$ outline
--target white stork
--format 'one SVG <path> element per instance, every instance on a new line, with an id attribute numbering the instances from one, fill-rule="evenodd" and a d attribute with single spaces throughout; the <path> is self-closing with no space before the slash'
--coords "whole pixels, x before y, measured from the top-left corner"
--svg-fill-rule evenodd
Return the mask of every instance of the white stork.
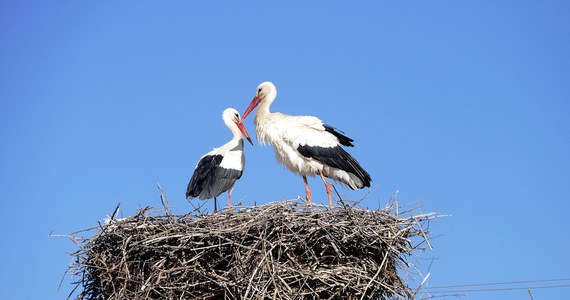
<path id="1" fill-rule="evenodd" d="M 229 142 L 218 148 L 216 148 L 202 156 L 196 166 L 187 188 L 186 195 L 187 200 L 197 197 L 201 199 L 207 199 L 214 198 L 214 211 L 217 211 L 217 197 L 224 192 L 228 191 L 228 208 L 231 203 L 231 193 L 235 183 L 241 176 L 243 172 L 245 162 L 244 151 L 244 144 L 242 134 L 247 138 L 249 142 L 253 145 L 251 140 L 240 118 L 239 112 L 236 109 L 228 108 L 223 111 L 222 118 L 225 124 L 233 134 L 233 138 Z"/>
<path id="2" fill-rule="evenodd" d="M 353 140 L 331 126 L 325 124 L 315 116 L 292 116 L 276 112 L 270 112 L 270 107 L 278 94 L 275 85 L 270 82 L 263 82 L 258 86 L 255 96 L 243 115 L 242 120 L 246 118 L 255 107 L 259 105 L 255 115 L 254 122 L 258 141 L 263 144 L 268 142 L 273 146 L 277 161 L 293 172 L 302 176 L 305 187 L 307 202 L 311 205 L 311 194 L 306 175 L 319 175 L 325 184 L 330 206 L 332 207 L 332 191 L 330 185 L 324 177 L 328 177 L 353 189 L 359 189 L 370 186 L 371 177 L 350 154 L 346 152 L 342 146 L 352 147 Z"/>

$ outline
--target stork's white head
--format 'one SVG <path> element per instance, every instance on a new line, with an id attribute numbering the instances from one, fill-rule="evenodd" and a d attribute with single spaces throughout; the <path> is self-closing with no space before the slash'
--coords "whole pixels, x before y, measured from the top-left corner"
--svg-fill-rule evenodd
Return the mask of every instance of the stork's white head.
<path id="1" fill-rule="evenodd" d="M 236 109 L 232 108 L 228 108 L 224 110 L 222 114 L 222 118 L 227 127 L 233 132 L 236 129 L 231 129 L 237 127 L 239 130 L 248 141 L 253 145 L 252 141 L 246 129 L 241 120 L 239 112 Z M 238 133 L 234 133 L 238 135 L 240 134 Z"/>
<path id="2" fill-rule="evenodd" d="M 246 118 L 251 112 L 255 107 L 261 103 L 265 103 L 269 105 L 274 101 L 277 95 L 277 90 L 274 84 L 270 80 L 262 83 L 257 87 L 255 96 L 246 110 L 243 115 L 242 120 Z"/>

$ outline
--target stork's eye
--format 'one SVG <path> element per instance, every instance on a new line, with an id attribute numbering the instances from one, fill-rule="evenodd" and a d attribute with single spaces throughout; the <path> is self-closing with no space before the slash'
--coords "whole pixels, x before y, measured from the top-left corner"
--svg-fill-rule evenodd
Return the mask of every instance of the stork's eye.
<path id="1" fill-rule="evenodd" d="M 261 93 L 262 89 L 263 88 L 260 88 L 256 91 L 259 93 Z"/>

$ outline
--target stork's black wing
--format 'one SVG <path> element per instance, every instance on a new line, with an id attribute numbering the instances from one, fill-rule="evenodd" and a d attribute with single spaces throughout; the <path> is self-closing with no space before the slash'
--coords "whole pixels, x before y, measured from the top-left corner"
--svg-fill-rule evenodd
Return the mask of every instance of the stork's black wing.
<path id="1" fill-rule="evenodd" d="M 316 146 L 300 145 L 297 149 L 301 155 L 309 158 L 313 158 L 331 167 L 336 168 L 355 175 L 362 181 L 364 187 L 369 187 L 371 182 L 371 178 L 368 172 L 363 169 L 353 156 L 344 150 L 341 146 L 331 147 L 320 147 Z"/>
<path id="2" fill-rule="evenodd" d="M 219 166 L 223 159 L 223 155 L 210 155 L 204 157 L 200 160 L 188 185 L 186 196 L 188 198 L 193 198 L 198 197 L 201 199 L 208 199 L 219 196 L 220 194 L 229 190 L 234 185 L 236 180 L 240 178 L 242 174 L 242 170 L 228 169 Z"/>

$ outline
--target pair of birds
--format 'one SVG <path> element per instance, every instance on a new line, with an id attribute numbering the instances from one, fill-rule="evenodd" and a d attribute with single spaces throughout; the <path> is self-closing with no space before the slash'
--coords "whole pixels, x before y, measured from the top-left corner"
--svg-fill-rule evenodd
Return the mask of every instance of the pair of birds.
<path id="1" fill-rule="evenodd" d="M 236 181 L 240 178 L 243 172 L 245 160 L 244 155 L 244 141 L 242 135 L 253 145 L 242 121 L 258 106 L 255 116 L 254 121 L 258 141 L 263 144 L 269 143 L 273 146 L 277 161 L 294 173 L 301 175 L 304 182 L 307 202 L 311 205 L 311 193 L 307 180 L 307 176 L 319 175 L 325 186 L 330 206 L 332 207 L 332 189 L 325 176 L 354 189 L 359 189 L 370 186 L 371 177 L 350 154 L 346 152 L 342 146 L 353 147 L 353 140 L 331 126 L 324 123 L 315 116 L 291 116 L 276 112 L 270 112 L 270 107 L 278 94 L 275 85 L 270 82 L 264 82 L 258 86 L 255 96 L 241 118 L 238 111 L 232 108 L 225 109 L 222 115 L 223 121 L 233 134 L 233 138 L 226 144 L 207 153 L 201 158 L 196 167 L 187 188 L 186 197 L 190 199 L 197 197 L 201 199 L 209 199 L 214 198 L 214 211 L 217 211 L 217 197 L 224 192 L 228 192 L 228 208 L 231 203 L 231 194 Z"/>

